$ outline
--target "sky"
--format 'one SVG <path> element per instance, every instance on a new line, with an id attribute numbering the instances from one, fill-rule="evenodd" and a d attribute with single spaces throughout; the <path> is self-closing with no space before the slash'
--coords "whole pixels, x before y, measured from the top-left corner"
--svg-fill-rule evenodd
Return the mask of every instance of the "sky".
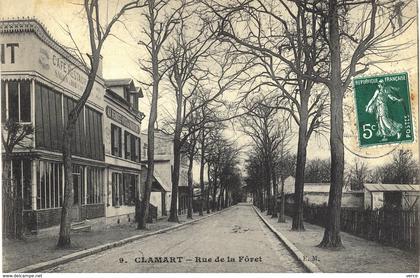
<path id="1" fill-rule="evenodd" d="M 87 30 L 80 12 L 83 7 L 74 3 L 81 0 L 1 0 L 0 5 L 1 18 L 34 17 L 39 19 L 56 40 L 65 45 L 73 45 L 70 39 L 60 26 L 68 25 L 80 47 L 86 51 L 88 44 Z M 141 28 L 143 23 L 139 16 L 139 10 L 129 12 L 124 18 L 125 25 L 117 24 L 113 30 L 113 34 L 118 34 L 118 39 L 115 35 L 108 38 L 102 51 L 103 61 L 103 74 L 105 78 L 124 78 L 129 77 L 143 81 L 146 75 L 139 70 L 138 57 L 145 57 L 145 51 L 137 43 L 142 36 Z M 366 160 L 371 165 L 379 165 L 391 159 L 391 155 L 381 156 L 388 153 L 399 147 L 391 146 L 361 150 L 356 146 L 357 138 L 354 134 L 346 132 L 346 146 L 351 152 L 346 150 L 346 162 L 352 162 L 356 158 L 352 152 L 358 153 L 371 158 Z M 393 72 L 401 70 L 408 70 L 412 78 L 410 84 L 413 92 L 418 92 L 418 78 L 416 52 L 416 45 L 400 53 L 398 57 L 415 57 L 403 62 L 391 62 L 383 66 L 382 70 L 376 69 L 369 70 L 368 74 L 382 73 L 383 70 Z M 329 134 L 322 136 L 312 136 L 308 146 L 308 159 L 319 158 L 328 159 L 330 150 L 328 140 Z M 248 144 L 249 140 L 236 127 L 228 130 L 226 134 L 240 145 Z M 101 3 L 108 4 L 100 11 L 104 15 L 111 15 L 124 0 L 117 1 L 113 0 L 102 0 Z M 159 106 L 171 111 L 173 103 L 167 90 L 163 89 L 159 102 Z M 417 42 L 417 23 L 399 40 L 406 40 L 410 39 Z M 146 95 L 140 105 L 140 110 L 148 116 L 150 107 L 148 98 Z M 402 146 L 412 149 L 418 158 L 419 142 L 417 138 L 416 143 Z M 353 100 L 351 93 L 346 99 L 347 103 L 351 104 Z M 147 128 L 147 117 L 142 124 L 142 129 Z M 416 115 L 418 115 L 418 97 L 415 106 Z M 417 9 L 412 8 L 411 12 L 417 13 Z M 198 177 L 197 172 L 193 176 Z M 295 137 L 294 143 L 298 142 Z M 247 156 L 245 151 L 243 157 Z M 418 136 L 418 130 L 415 131 Z"/>

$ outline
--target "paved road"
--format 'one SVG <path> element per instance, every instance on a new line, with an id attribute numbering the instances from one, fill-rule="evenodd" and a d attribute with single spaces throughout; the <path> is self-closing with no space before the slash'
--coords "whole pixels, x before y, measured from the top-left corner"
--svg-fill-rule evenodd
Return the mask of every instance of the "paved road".
<path id="1" fill-rule="evenodd" d="M 51 269 L 45 272 L 304 272 L 303 267 L 295 260 L 284 246 L 264 225 L 250 205 L 237 205 L 219 214 L 206 219 L 170 232 L 142 239 L 129 244 L 74 261 Z"/>

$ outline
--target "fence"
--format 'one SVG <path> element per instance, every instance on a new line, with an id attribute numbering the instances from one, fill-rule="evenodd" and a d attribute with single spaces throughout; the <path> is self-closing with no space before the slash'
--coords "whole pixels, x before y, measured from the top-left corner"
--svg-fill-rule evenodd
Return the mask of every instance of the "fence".
<path id="1" fill-rule="evenodd" d="M 369 209 L 347 208 L 341 208 L 341 218 L 340 225 L 342 231 L 370 240 L 379 242 L 386 245 L 390 245 L 398 248 L 416 251 L 418 247 L 419 235 L 419 215 L 418 210 L 386 209 L 377 209 L 373 210 Z M 312 206 L 304 205 L 304 220 L 309 223 L 318 225 L 324 227 L 328 218 L 327 206 Z M 286 214 L 292 217 L 293 208 L 293 204 L 286 204 Z"/>

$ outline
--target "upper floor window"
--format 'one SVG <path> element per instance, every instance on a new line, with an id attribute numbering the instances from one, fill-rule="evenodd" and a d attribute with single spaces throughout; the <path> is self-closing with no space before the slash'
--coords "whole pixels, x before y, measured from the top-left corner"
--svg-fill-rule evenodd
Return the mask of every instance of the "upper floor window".
<path id="1" fill-rule="evenodd" d="M 125 158 L 133 161 L 140 162 L 140 138 L 137 137 L 132 134 L 128 133 L 130 132 L 125 131 L 124 139 L 125 151 Z"/>
<path id="2" fill-rule="evenodd" d="M 2 89 L 2 101 L 1 105 L 2 115 L 2 121 L 9 119 L 16 122 L 31 122 L 31 100 L 30 81 L 1 81 Z"/>
<path id="3" fill-rule="evenodd" d="M 111 124 L 111 151 L 112 155 L 114 155 L 120 157 L 122 156 L 121 136 L 122 135 L 121 128 Z"/>

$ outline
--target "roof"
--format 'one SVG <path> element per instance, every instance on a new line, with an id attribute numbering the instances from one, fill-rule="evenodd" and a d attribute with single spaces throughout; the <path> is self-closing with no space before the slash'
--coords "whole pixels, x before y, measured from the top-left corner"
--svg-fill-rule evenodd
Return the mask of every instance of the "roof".
<path id="1" fill-rule="evenodd" d="M 172 190 L 171 185 L 172 184 L 167 184 L 164 180 L 160 175 L 158 170 L 156 169 L 154 169 L 154 177 L 156 180 L 162 187 L 166 192 L 170 192 Z"/>
<path id="2" fill-rule="evenodd" d="M 400 184 L 366 184 L 364 185 L 366 189 L 367 190 L 371 192 L 381 192 L 390 191 L 415 192 L 420 192 L 420 185 Z"/>
<path id="3" fill-rule="evenodd" d="M 137 94 L 140 96 L 138 97 L 143 97 L 143 93 L 141 89 L 140 88 L 135 86 L 134 83 L 133 79 L 129 78 L 122 78 L 118 79 L 109 79 L 105 80 L 105 85 L 107 88 L 116 87 L 129 87 L 129 93 L 132 94 Z"/>
<path id="4" fill-rule="evenodd" d="M 107 87 L 122 86 L 130 86 L 133 81 L 132 79 L 128 78 L 123 78 L 119 79 L 109 79 L 105 80 L 105 84 Z"/>

